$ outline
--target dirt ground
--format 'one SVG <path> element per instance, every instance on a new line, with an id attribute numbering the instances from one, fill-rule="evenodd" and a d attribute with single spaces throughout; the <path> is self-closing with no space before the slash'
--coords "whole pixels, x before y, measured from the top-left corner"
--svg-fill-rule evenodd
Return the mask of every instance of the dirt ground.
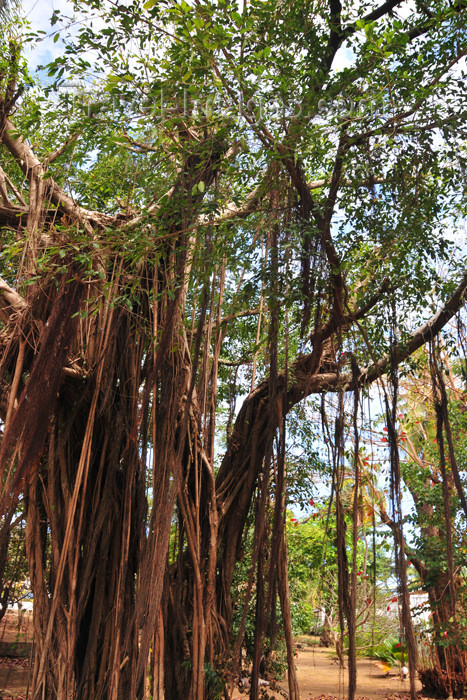
<path id="1" fill-rule="evenodd" d="M 346 697 L 347 687 L 347 669 L 341 670 L 336 659 L 329 650 L 304 647 L 297 652 L 296 663 L 301 699 L 308 700 L 319 698 L 323 700 L 342 700 Z M 406 697 L 408 692 L 408 681 L 402 681 L 396 672 L 385 676 L 372 660 L 358 659 L 357 696 L 366 700 L 399 700 Z M 21 700 L 25 697 L 28 680 L 29 658 L 22 659 L 2 657 L 0 661 L 0 700 Z M 0 623 L 0 642 L 16 642 L 27 643 L 32 641 L 32 614 L 26 610 L 20 616 L 15 612 L 8 612 Z M 236 690 L 233 695 L 233 700 L 246 700 L 247 694 Z M 268 690 L 268 697 L 273 698 L 280 698 L 285 696 Z M 279 683 L 280 687 L 287 691 L 287 680 Z M 416 686 L 421 689 L 421 683 Z"/>
<path id="2" fill-rule="evenodd" d="M 0 622 L 0 642 L 32 642 L 33 634 L 33 628 L 32 611 L 26 610 L 19 612 L 15 610 L 8 610 L 4 617 Z"/>
<path id="3" fill-rule="evenodd" d="M 347 697 L 347 667 L 343 670 L 339 668 L 338 662 L 328 650 L 303 648 L 299 651 L 296 664 L 300 693 L 303 700 L 322 695 L 332 695 L 339 699 Z M 375 665 L 374 661 L 367 659 L 359 659 L 357 670 L 357 696 L 371 700 L 383 700 L 395 695 L 403 695 L 409 691 L 409 682 L 401 680 L 398 673 L 392 672 L 387 676 Z M 421 685 L 417 680 L 417 690 L 421 690 Z M 282 687 L 287 688 L 286 684 L 280 683 Z"/>
<path id="4" fill-rule="evenodd" d="M 347 669 L 340 669 L 336 657 L 328 650 L 317 648 L 303 648 L 297 652 L 296 664 L 301 700 L 344 700 L 347 695 Z M 357 676 L 357 697 L 366 700 L 404 700 L 408 698 L 409 682 L 401 680 L 398 673 L 392 672 L 387 676 L 369 659 L 358 659 Z M 248 696 L 237 691 L 233 695 L 233 700 L 245 700 Z M 285 697 L 276 692 L 272 692 L 268 689 L 268 697 L 273 698 Z M 287 691 L 287 680 L 278 683 L 280 687 Z M 417 681 L 417 690 L 421 690 L 421 683 Z"/>
<path id="5" fill-rule="evenodd" d="M 29 670 L 29 658 L 0 657 L 0 700 L 23 700 L 27 689 Z M 19 613 L 15 611 L 8 611 L 0 623 L 0 642 L 8 642 L 12 644 L 32 643 L 33 632 L 32 613 L 29 611 L 23 611 Z"/>

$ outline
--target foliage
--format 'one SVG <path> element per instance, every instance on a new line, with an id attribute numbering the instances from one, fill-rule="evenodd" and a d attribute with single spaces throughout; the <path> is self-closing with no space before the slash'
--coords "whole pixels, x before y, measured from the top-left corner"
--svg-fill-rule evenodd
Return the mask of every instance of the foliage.
<path id="1" fill-rule="evenodd" d="M 332 515 L 328 520 L 328 507 L 326 503 L 321 506 L 313 501 L 314 513 L 310 516 L 298 519 L 292 513 L 288 513 L 287 522 L 287 538 L 292 620 L 295 634 L 309 634 L 316 617 L 316 610 L 323 610 L 333 624 L 335 633 L 339 635 L 337 615 L 338 606 L 337 591 L 337 561 L 335 541 L 335 532 Z M 394 574 L 388 566 L 390 547 L 385 542 L 376 544 L 376 577 L 371 554 L 366 550 L 371 533 L 369 525 L 359 529 L 359 538 L 357 544 L 357 618 L 359 622 L 358 634 L 359 646 L 369 647 L 380 637 L 387 635 L 392 623 L 384 614 L 380 621 L 381 613 L 386 609 L 388 597 L 390 593 L 390 577 Z M 347 536 L 349 555 L 351 551 L 351 517 L 348 521 Z M 326 574 L 323 578 L 323 570 Z"/>
<path id="2" fill-rule="evenodd" d="M 403 646 L 397 637 L 388 637 L 385 641 L 378 645 L 372 652 L 372 657 L 386 662 L 390 667 L 398 665 L 398 666 L 402 666 Z"/>
<path id="3" fill-rule="evenodd" d="M 356 599 L 345 613 L 349 624 L 368 607 L 367 583 L 377 583 L 366 537 L 371 508 L 385 508 L 362 458 L 361 485 L 354 478 L 360 455 L 340 454 L 337 436 L 343 412 L 335 411 L 335 429 L 325 422 L 329 394 L 362 389 L 389 370 L 395 317 L 399 335 L 398 364 L 442 329 L 463 303 L 467 278 L 457 279 L 463 256 L 445 233 L 446 222 L 455 228 L 464 214 L 465 115 L 465 4 L 431 0 L 401 13 L 398 3 L 284 2 L 277 0 L 175 2 L 131 0 L 123 2 L 76 1 L 74 18 L 55 10 L 52 23 L 58 54 L 32 83 L 20 53 L 32 36 L 24 25 L 8 23 L 0 55 L 1 259 L 0 416 L 5 426 L 0 455 L 4 477 L 0 509 L 8 518 L 25 493 L 29 567 L 36 600 L 37 634 L 32 694 L 140 697 L 146 684 L 149 651 L 156 638 L 165 644 L 164 682 L 166 696 L 196 700 L 220 694 L 218 667 L 225 669 L 239 623 L 246 581 L 253 589 L 245 634 L 255 668 L 280 618 L 288 654 L 290 694 L 295 695 L 290 625 L 307 630 L 318 593 L 318 573 L 325 564 L 329 589 L 322 592 L 328 612 L 337 620 L 336 579 L 358 576 Z M 336 511 L 319 504 L 316 519 L 283 525 L 288 501 L 318 502 L 311 472 L 329 475 L 345 510 L 346 535 L 335 524 Z M 321 420 L 308 421 L 302 402 L 314 393 Z M 286 589 L 284 529 L 289 546 L 292 614 Z M 421 333 L 416 327 L 442 304 L 444 308 Z M 437 516 L 440 502 L 436 488 L 428 504 Z M 349 571 L 350 555 L 354 545 L 358 570 Z M 323 439 L 327 440 L 332 459 L 323 457 Z M 440 263 L 450 278 L 446 284 L 439 274 Z M 363 538 L 351 543 L 354 526 Z"/>
<path id="4" fill-rule="evenodd" d="M 436 435 L 436 419 L 432 402 L 427 404 L 425 397 L 432 395 L 429 376 L 421 374 L 417 379 L 413 377 L 407 380 L 404 395 L 407 411 L 403 425 L 405 440 L 403 447 L 406 459 L 403 465 L 404 480 L 414 500 L 415 507 L 407 519 L 414 532 L 412 558 L 416 558 L 424 589 L 430 591 L 442 586 L 448 574 L 448 563 L 446 553 L 446 521 L 443 503 L 442 480 L 439 461 L 439 447 Z M 451 368 L 451 360 L 444 355 L 444 369 L 449 393 L 451 394 L 449 419 L 453 437 L 455 456 L 465 484 L 465 430 L 466 426 L 465 405 L 465 393 Z M 464 568 L 467 545 L 465 533 L 466 519 L 449 472 L 450 486 L 450 507 L 452 522 L 451 534 L 453 543 L 454 566 L 459 578 L 460 589 L 464 587 Z M 455 633 L 451 620 L 436 618 L 437 608 L 442 608 L 444 600 L 431 601 L 433 630 L 441 646 L 452 643 L 457 647 L 465 646 L 464 632 L 459 629 Z M 465 607 L 459 590 L 459 618 L 463 620 Z M 420 361 L 426 368 L 426 356 L 420 355 Z M 455 355 L 452 361 L 456 364 Z"/>
<path id="5" fill-rule="evenodd" d="M 206 686 L 205 690 L 207 699 L 212 700 L 220 700 L 224 693 L 224 684 L 220 676 L 217 674 L 209 663 L 205 663 L 204 669 L 205 673 L 206 682 Z"/>

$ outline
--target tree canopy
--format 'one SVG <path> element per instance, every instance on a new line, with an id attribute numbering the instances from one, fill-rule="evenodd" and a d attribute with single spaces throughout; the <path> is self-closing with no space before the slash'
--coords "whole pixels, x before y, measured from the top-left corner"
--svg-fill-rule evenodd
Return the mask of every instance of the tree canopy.
<path id="1" fill-rule="evenodd" d="M 253 590 L 256 609 L 252 680 L 257 679 L 263 643 L 279 600 L 287 645 L 290 699 L 299 697 L 294 671 L 285 535 L 289 412 L 313 394 L 320 398 L 322 418 L 308 429 L 332 442 L 340 611 L 349 631 L 350 697 L 355 693 L 356 519 L 350 549 L 342 505 L 346 434 L 354 431 L 354 483 L 359 484 L 358 427 L 362 392 L 385 378 L 398 569 L 405 622 L 410 627 L 405 553 L 400 508 L 398 367 L 460 315 L 467 287 L 467 268 L 455 234 L 464 228 L 467 112 L 465 102 L 466 8 L 465 2 L 370 2 L 253 0 L 249 2 L 152 0 L 121 3 L 92 1 L 75 3 L 73 18 L 54 11 L 52 26 L 60 53 L 34 77 L 24 59 L 25 46 L 38 38 L 10 6 L 0 17 L 0 223 L 2 234 L 0 294 L 2 525 L 6 540 L 20 501 L 26 516 L 26 546 L 35 607 L 35 659 L 32 697 L 127 698 L 161 697 L 203 700 L 238 672 L 246 613 Z M 249 527 L 251 554 L 243 616 L 233 634 L 232 586 Z M 412 695 L 416 661 L 407 629 Z M 335 395 L 332 425 L 324 410 L 328 396 Z M 460 499 L 463 481 L 450 463 Z"/>

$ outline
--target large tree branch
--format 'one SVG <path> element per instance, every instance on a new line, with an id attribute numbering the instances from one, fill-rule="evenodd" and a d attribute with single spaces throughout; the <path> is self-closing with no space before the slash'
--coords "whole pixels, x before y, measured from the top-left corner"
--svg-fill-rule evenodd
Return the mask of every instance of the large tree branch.
<path id="1" fill-rule="evenodd" d="M 335 56 L 344 39 L 341 24 L 341 14 L 342 8 L 340 0 L 329 0 L 330 20 L 330 30 L 326 52 L 325 63 L 325 72 L 329 72 L 330 69 Z"/>
<path id="2" fill-rule="evenodd" d="M 380 126 L 370 129 L 363 133 L 351 137 L 351 141 L 353 145 L 364 143 L 373 135 L 390 133 L 392 136 L 399 130 L 403 128 L 407 129 L 411 126 L 405 123 L 405 120 L 417 113 L 425 104 L 427 100 L 427 93 L 424 96 L 417 100 L 413 106 L 406 110 L 400 112 L 389 118 Z M 461 48 L 456 55 L 424 88 L 426 92 L 438 85 L 442 79 L 463 57 L 467 55 L 467 48 Z M 443 121 L 436 123 L 432 122 L 433 128 L 442 126 Z M 414 131 L 422 128 L 427 129 L 427 126 L 421 127 L 414 125 Z M 428 95 L 432 94 L 428 91 Z M 452 117 L 448 119 L 451 121 Z"/>
<path id="3" fill-rule="evenodd" d="M 341 137 L 338 146 L 332 175 L 330 179 L 330 188 L 324 209 L 324 215 L 320 210 L 311 194 L 311 188 L 306 180 L 301 163 L 296 161 L 288 156 L 284 159 L 284 163 L 290 175 L 302 205 L 302 216 L 306 222 L 310 214 L 314 218 L 325 254 L 330 267 L 333 292 L 333 307 L 338 316 L 342 316 L 345 293 L 345 281 L 341 269 L 341 261 L 334 243 L 331 232 L 331 222 L 335 203 L 342 173 L 344 154 L 347 148 L 347 138 L 344 132 Z"/>
<path id="4" fill-rule="evenodd" d="M 10 206 L 10 201 L 6 185 L 6 174 L 0 166 L 0 199 L 6 206 Z"/>
<path id="5" fill-rule="evenodd" d="M 336 317 L 335 315 L 331 315 L 328 321 L 310 335 L 309 339 L 312 344 L 325 340 L 338 330 L 342 328 L 344 330 L 349 328 L 356 322 L 364 318 L 379 301 L 383 295 L 392 289 L 389 284 L 389 279 L 386 278 L 381 285 L 377 292 L 373 295 L 361 306 L 341 317 Z"/>
<path id="6" fill-rule="evenodd" d="M 243 219 L 251 213 L 255 211 L 263 193 L 262 183 L 245 196 L 244 200 L 239 206 L 233 202 L 227 203 L 218 213 L 215 217 L 210 217 L 204 214 L 199 217 L 198 222 L 201 225 L 212 224 L 216 225 L 225 222 L 237 219 Z"/>
<path id="7" fill-rule="evenodd" d="M 349 147 L 349 141 L 345 128 L 341 132 L 335 158 L 333 172 L 331 177 L 329 190 L 324 209 L 324 222 L 327 228 L 329 229 L 334 211 L 338 192 L 341 181 L 342 171 L 343 168 L 345 155 Z"/>
<path id="8" fill-rule="evenodd" d="M 402 0 L 387 0 L 383 4 L 366 14 L 360 19 L 365 23 L 375 21 L 386 15 L 390 14 L 392 10 L 402 3 Z M 424 6 L 421 7 L 428 17 L 427 21 L 407 32 L 407 36 L 412 40 L 428 32 L 433 25 L 433 17 Z M 356 22 L 348 25 L 342 30 L 343 41 L 356 32 L 358 28 Z M 456 6 L 451 8 L 454 12 L 459 12 L 467 7 L 467 2 L 463 0 L 456 3 Z"/>
<path id="9" fill-rule="evenodd" d="M 29 209 L 28 207 L 16 206 L 12 204 L 11 206 L 0 206 L 0 227 L 9 226 L 16 229 L 20 226 L 25 224 Z"/>
<path id="10" fill-rule="evenodd" d="M 20 294 L 19 294 L 11 287 L 8 284 L 5 280 L 0 277 L 0 318 L 6 323 L 8 323 L 13 315 L 17 314 L 21 314 L 29 308 L 27 303 Z"/>
<path id="11" fill-rule="evenodd" d="M 388 0 L 374 10 L 368 13 L 363 17 L 363 21 L 366 22 L 374 21 L 381 18 L 385 15 L 390 13 L 397 5 L 401 4 L 402 0 Z"/>
<path id="12" fill-rule="evenodd" d="M 47 156 L 44 160 L 44 165 L 50 165 L 66 151 L 70 145 L 74 144 L 77 140 L 79 136 L 79 133 L 75 133 L 70 136 L 61 146 Z"/>
<path id="13" fill-rule="evenodd" d="M 20 191 L 16 187 L 6 173 L 2 169 L 2 178 L 4 182 L 11 190 L 21 206 L 27 206 L 26 202 L 23 197 Z M 11 204 L 8 197 L 8 205 Z"/>
<path id="14" fill-rule="evenodd" d="M 385 374 L 390 367 L 391 357 L 387 353 L 375 363 L 363 369 L 355 380 L 352 373 L 342 374 L 338 373 L 316 374 L 308 378 L 303 387 L 293 386 L 291 396 L 292 404 L 300 400 L 300 393 L 305 391 L 301 398 L 314 393 L 320 393 L 326 391 L 345 391 L 368 385 Z M 395 360 L 398 365 L 409 357 L 417 350 L 439 333 L 465 303 L 467 294 L 467 271 L 453 294 L 441 309 L 424 324 L 417 329 L 402 343 L 398 346 L 395 352 Z M 295 371 L 302 381 L 307 375 L 307 371 L 312 355 L 310 354 L 298 359 L 294 366 Z"/>
<path id="15" fill-rule="evenodd" d="M 53 179 L 50 178 L 44 182 L 46 195 L 55 206 L 73 220 L 79 221 L 87 231 L 96 226 L 111 225 L 115 223 L 115 218 L 95 211 L 91 211 L 81 207 L 68 195 L 64 191 Z M 31 148 L 18 132 L 12 122 L 6 118 L 1 140 L 13 157 L 25 176 L 31 181 L 42 179 L 45 172 L 44 165 L 37 157 Z"/>
<path id="16" fill-rule="evenodd" d="M 330 0 L 330 13 L 331 25 L 326 54 L 325 64 L 328 72 L 331 68 L 335 55 L 346 39 L 353 35 L 358 29 L 356 22 L 347 25 L 346 27 L 342 28 L 340 19 L 341 11 L 340 0 Z M 402 0 L 388 0 L 381 5 L 365 15 L 361 20 L 365 23 L 375 21 L 388 14 L 398 5 L 401 4 Z"/>
<path id="17" fill-rule="evenodd" d="M 252 213 L 260 210 L 260 204 L 262 197 L 262 187 L 259 185 L 245 196 L 243 203 L 228 202 L 212 219 L 203 213 L 193 226 L 210 224 L 217 225 L 225 222 L 243 219 Z M 29 209 L 28 205 L 8 177 L 7 182 L 17 198 L 22 202 L 22 206 L 18 206 L 12 203 L 7 206 L 0 205 L 0 226 L 10 226 L 15 229 L 25 225 Z M 109 217 L 115 226 L 123 226 L 132 227 L 143 221 L 143 215 L 120 214 L 115 217 Z M 306 186 L 310 190 L 320 189 L 331 184 L 331 178 L 309 181 Z M 353 186 L 357 187 L 364 186 L 368 187 L 370 183 L 366 180 L 354 183 L 349 180 L 343 180 L 340 185 L 347 187 Z M 159 210 L 157 206 L 149 209 L 146 213 L 155 218 Z M 383 178 L 375 178 L 373 182 L 378 183 L 384 182 Z M 47 218 L 51 219 L 55 212 L 47 212 Z M 59 210 L 60 218 L 65 212 Z"/>

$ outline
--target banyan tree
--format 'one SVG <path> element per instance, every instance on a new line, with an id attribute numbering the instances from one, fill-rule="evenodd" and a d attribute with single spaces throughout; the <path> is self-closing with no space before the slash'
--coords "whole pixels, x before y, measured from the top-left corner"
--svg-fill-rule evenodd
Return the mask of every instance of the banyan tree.
<path id="1" fill-rule="evenodd" d="M 11 11 L 2 15 L 0 70 L 0 221 L 2 240 L 0 295 L 0 371 L 2 552 L 19 503 L 25 512 L 27 557 L 34 600 L 35 658 L 31 682 L 31 698 L 155 698 L 200 700 L 211 697 L 238 672 L 248 601 L 256 602 L 251 698 L 255 699 L 263 644 L 278 606 L 289 660 L 289 698 L 300 697 L 294 670 L 284 522 L 287 497 L 287 413 L 311 396 L 335 396 L 335 420 L 329 430 L 333 445 L 341 617 L 349 636 L 349 697 L 355 694 L 355 567 L 344 536 L 345 524 L 339 493 L 346 430 L 358 430 L 360 396 L 376 381 L 385 384 L 394 512 L 386 515 L 393 529 L 413 695 L 416 660 L 408 600 L 397 441 L 398 367 L 419 348 L 436 337 L 464 306 L 467 275 L 454 251 L 452 232 L 461 227 L 465 204 L 465 106 L 462 102 L 467 10 L 464 2 L 377 3 L 257 1 L 123 3 L 76 2 L 77 21 L 53 13 L 55 60 L 32 78 L 24 61 L 31 33 Z M 243 555 L 246 527 L 253 533 L 243 615 L 234 629 L 234 574 Z M 463 655 L 443 658 L 444 670 L 466 673 Z M 343 412 L 350 405 L 351 427 Z"/>

